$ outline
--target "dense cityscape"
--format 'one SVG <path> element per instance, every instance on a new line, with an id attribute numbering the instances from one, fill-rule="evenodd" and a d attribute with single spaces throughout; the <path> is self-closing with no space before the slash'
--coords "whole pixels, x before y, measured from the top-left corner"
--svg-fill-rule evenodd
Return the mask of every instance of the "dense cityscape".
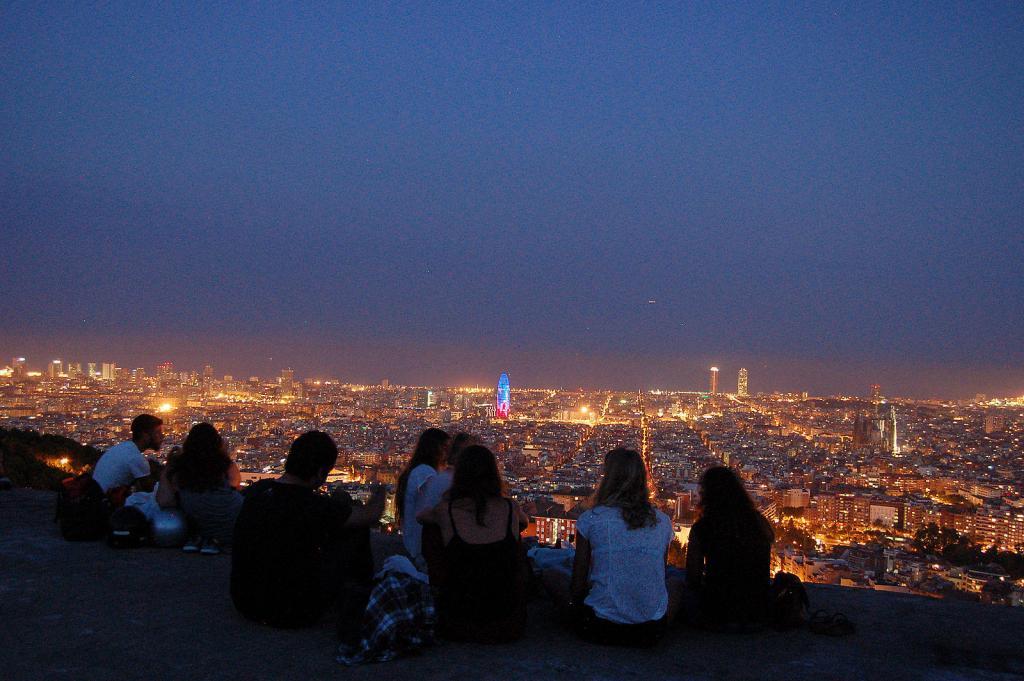
<path id="1" fill-rule="evenodd" d="M 1024 544 L 1024 398 L 999 399 L 980 395 L 965 401 L 913 400 L 887 396 L 882 385 L 866 385 L 863 396 L 819 396 L 757 392 L 757 375 L 711 367 L 703 390 L 625 392 L 523 388 L 503 372 L 495 385 L 447 387 L 349 384 L 339 380 L 303 379 L 287 368 L 272 378 L 217 375 L 213 366 L 191 371 L 165 362 L 152 369 L 54 359 L 39 366 L 17 357 L 0 369 L 0 429 L 63 436 L 102 451 L 123 439 L 132 416 L 149 411 L 163 417 L 168 438 L 156 458 L 162 460 L 195 422 L 210 421 L 226 436 L 246 483 L 280 474 L 289 443 L 306 429 L 323 429 L 335 438 L 343 453 L 328 483 L 343 486 L 358 498 L 375 482 L 393 487 L 421 430 L 430 426 L 474 434 L 497 454 L 511 495 L 523 505 L 532 520 L 527 534 L 545 545 L 571 546 L 577 516 L 599 477 L 604 453 L 621 444 L 640 450 L 651 469 L 658 505 L 672 517 L 680 552 L 699 510 L 698 479 L 707 467 L 723 463 L 738 471 L 763 513 L 775 526 L 774 566 L 808 581 L 1015 605 L 1024 605 L 1024 575 L 1020 572 Z M 77 461 L 57 453 L 43 463 L 72 473 L 80 467 Z M 386 511 L 384 531 L 394 531 L 393 496 Z"/>

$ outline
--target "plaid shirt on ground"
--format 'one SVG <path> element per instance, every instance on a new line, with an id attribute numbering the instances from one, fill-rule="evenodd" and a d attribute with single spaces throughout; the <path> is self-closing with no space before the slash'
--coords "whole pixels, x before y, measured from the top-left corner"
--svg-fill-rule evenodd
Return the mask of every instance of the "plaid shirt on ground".
<path id="1" fill-rule="evenodd" d="M 358 646 L 352 648 L 343 645 L 339 647 L 338 662 L 349 665 L 371 662 L 384 662 L 418 650 L 423 647 L 434 643 L 435 610 L 429 585 L 404 573 L 388 572 L 376 582 L 370 596 L 361 627 L 363 636 Z"/>

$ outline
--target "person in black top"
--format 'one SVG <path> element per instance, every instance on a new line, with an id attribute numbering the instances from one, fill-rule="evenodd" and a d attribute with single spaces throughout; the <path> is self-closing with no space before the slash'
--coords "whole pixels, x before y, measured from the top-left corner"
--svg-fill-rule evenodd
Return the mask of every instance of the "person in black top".
<path id="1" fill-rule="evenodd" d="M 769 523 L 757 509 L 736 474 L 729 468 L 720 466 L 707 469 L 701 480 L 701 516 L 690 531 L 687 550 L 687 583 L 698 595 L 697 624 L 714 628 L 752 628 L 764 623 L 767 613 L 770 578 L 770 559 L 774 533 Z"/>
<path id="2" fill-rule="evenodd" d="M 277 627 L 301 627 L 315 624 L 340 595 L 353 592 L 368 594 L 373 568 L 368 529 L 378 523 L 384 507 L 384 491 L 378 486 L 366 506 L 354 504 L 345 492 L 329 496 L 318 492 L 337 461 L 338 449 L 329 435 L 319 431 L 310 431 L 297 438 L 291 446 L 283 474 L 279 479 L 261 481 L 249 489 L 235 525 L 231 578 L 231 594 L 235 607 L 248 619 Z M 361 608 L 341 603 L 343 617 L 359 619 Z M 339 621 L 339 632 L 359 626 Z"/>
<path id="3" fill-rule="evenodd" d="M 519 535 L 529 519 L 514 502 L 504 496 L 502 482 L 493 453 L 484 446 L 474 444 L 461 452 L 455 469 L 452 486 L 438 505 L 417 515 L 420 522 L 438 525 L 444 542 L 437 601 L 438 627 L 442 636 L 448 639 L 489 643 L 514 641 L 522 636 L 526 620 L 525 564 Z"/>

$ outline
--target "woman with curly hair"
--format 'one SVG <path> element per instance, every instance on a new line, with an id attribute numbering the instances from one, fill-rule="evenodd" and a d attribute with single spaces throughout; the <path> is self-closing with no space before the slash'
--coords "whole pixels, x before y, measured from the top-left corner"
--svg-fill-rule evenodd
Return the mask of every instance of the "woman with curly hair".
<path id="1" fill-rule="evenodd" d="M 162 508 L 179 507 L 195 531 L 194 536 L 182 547 L 185 552 L 198 552 L 208 555 L 220 553 L 222 546 L 230 544 L 235 522 L 243 501 L 238 489 L 240 485 L 240 475 L 237 465 L 230 459 L 223 439 L 214 426 L 208 423 L 199 423 L 192 427 L 183 444 L 180 453 L 170 458 L 162 474 L 156 500 Z"/>
<path id="2" fill-rule="evenodd" d="M 651 504 L 646 469 L 640 453 L 623 447 L 609 451 L 605 459 L 603 478 L 592 500 L 592 508 L 579 517 L 576 528 L 576 555 L 571 580 L 562 572 L 554 570 L 544 572 L 545 584 L 582 637 L 597 643 L 639 646 L 653 645 L 678 611 L 683 584 L 675 580 L 666 581 L 666 557 L 673 534 L 670 519 Z"/>

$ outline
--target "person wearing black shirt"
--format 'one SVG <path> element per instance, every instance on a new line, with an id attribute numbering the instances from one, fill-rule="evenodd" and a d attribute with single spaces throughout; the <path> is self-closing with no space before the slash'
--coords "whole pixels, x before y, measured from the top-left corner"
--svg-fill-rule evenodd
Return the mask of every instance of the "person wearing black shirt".
<path id="1" fill-rule="evenodd" d="M 690 530 L 687 552 L 687 584 L 698 596 L 697 624 L 712 628 L 755 628 L 767 621 L 771 551 L 774 535 L 770 524 L 758 510 L 735 473 L 727 467 L 714 467 L 707 470 L 701 480 L 701 517 Z"/>
<path id="2" fill-rule="evenodd" d="M 235 606 L 246 618 L 275 627 L 295 628 L 315 624 L 340 595 L 355 592 L 368 594 L 373 568 L 368 529 L 378 523 L 384 508 L 384 489 L 378 486 L 366 506 L 355 504 L 344 491 L 328 496 L 318 492 L 339 456 L 337 446 L 325 432 L 310 431 L 297 438 L 291 446 L 283 474 L 279 479 L 261 481 L 249 489 L 235 525 L 232 556 L 231 595 Z M 343 616 L 358 618 L 360 608 L 342 603 Z M 347 625 L 339 622 L 339 631 Z"/>

